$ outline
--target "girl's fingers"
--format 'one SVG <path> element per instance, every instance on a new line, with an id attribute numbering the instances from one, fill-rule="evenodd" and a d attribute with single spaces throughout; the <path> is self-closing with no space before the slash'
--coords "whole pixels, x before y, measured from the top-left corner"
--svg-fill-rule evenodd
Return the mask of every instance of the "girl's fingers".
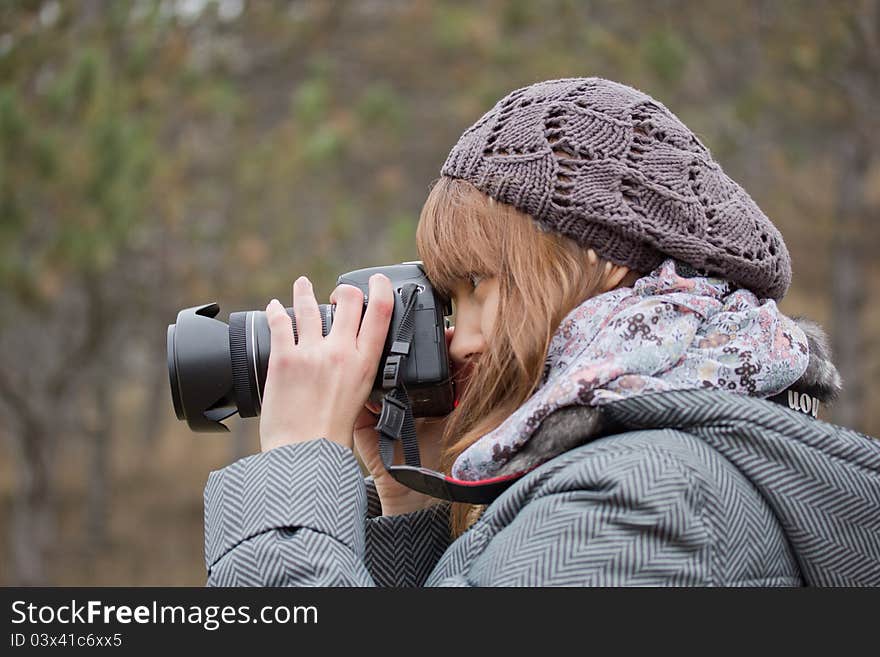
<path id="1" fill-rule="evenodd" d="M 281 304 L 277 299 L 273 299 L 266 308 L 267 322 L 270 328 L 270 358 L 276 360 L 280 357 L 293 353 L 295 343 L 292 325 L 289 317 Z"/>
<path id="2" fill-rule="evenodd" d="M 330 297 L 330 302 L 336 304 L 330 336 L 341 339 L 347 343 L 355 343 L 363 311 L 364 296 L 361 290 L 354 286 L 346 284 L 340 284 L 333 292 Z"/>
<path id="3" fill-rule="evenodd" d="M 389 277 L 382 274 L 374 274 L 369 281 L 369 299 L 357 340 L 358 350 L 362 354 L 369 357 L 371 364 L 377 367 L 385 342 L 394 306 L 394 295 Z"/>
<path id="4" fill-rule="evenodd" d="M 293 305 L 296 322 L 298 338 L 298 344 L 314 344 L 323 339 L 320 313 L 311 283 L 305 276 L 301 276 L 293 284 Z"/>

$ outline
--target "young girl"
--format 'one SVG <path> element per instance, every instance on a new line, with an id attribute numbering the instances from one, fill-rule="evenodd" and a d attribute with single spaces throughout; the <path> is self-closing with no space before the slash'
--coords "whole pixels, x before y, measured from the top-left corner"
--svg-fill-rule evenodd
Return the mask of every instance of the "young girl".
<path id="1" fill-rule="evenodd" d="M 542 82 L 511 92 L 466 131 L 452 150 L 423 208 L 417 232 L 418 250 L 431 283 L 453 300 L 456 326 L 447 335 L 459 401 L 447 418 L 420 420 L 417 425 L 422 463 L 470 484 L 510 476 L 516 482 L 487 505 L 450 504 L 405 487 L 389 476 L 378 455 L 375 407 L 365 408 L 387 332 L 393 301 L 390 280 L 380 275 L 370 281 L 368 308 L 359 327 L 363 296 L 355 287 L 340 285 L 330 297 L 337 306 L 332 332 L 322 338 L 317 300 L 304 276 L 292 288 L 300 341 L 295 345 L 289 320 L 275 299 L 267 308 L 273 339 L 260 425 L 262 451 L 210 475 L 205 494 L 207 583 L 218 585 L 728 585 L 880 584 L 880 447 L 865 436 L 812 418 L 817 400 L 832 401 L 841 386 L 820 327 L 784 316 L 776 306 L 791 282 L 790 260 L 782 237 L 745 191 L 723 173 L 704 145 L 661 103 L 630 87 L 593 77 Z M 372 476 L 364 480 L 351 448 L 357 449 Z"/>

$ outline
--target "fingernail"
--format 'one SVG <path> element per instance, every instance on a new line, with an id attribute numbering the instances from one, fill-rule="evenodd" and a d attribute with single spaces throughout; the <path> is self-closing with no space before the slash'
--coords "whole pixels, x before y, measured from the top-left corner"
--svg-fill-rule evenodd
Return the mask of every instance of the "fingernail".
<path id="1" fill-rule="evenodd" d="M 275 306 L 279 306 L 281 305 L 277 298 L 273 298 L 269 303 L 269 307 Z"/>

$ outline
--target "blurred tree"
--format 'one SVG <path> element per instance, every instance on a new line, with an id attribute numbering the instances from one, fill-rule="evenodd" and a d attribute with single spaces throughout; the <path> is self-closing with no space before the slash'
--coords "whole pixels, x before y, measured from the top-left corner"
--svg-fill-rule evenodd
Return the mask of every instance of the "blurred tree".
<path id="1" fill-rule="evenodd" d="M 99 354 L 114 326 L 104 276 L 120 266 L 118 258 L 144 197 L 144 184 L 150 173 L 150 141 L 144 120 L 122 115 L 114 92 L 107 50 L 84 47 L 66 59 L 62 40 L 39 39 L 40 31 L 54 32 L 58 26 L 58 9 L 49 12 L 34 3 L 17 3 L 4 7 L 4 21 L 16 23 L 18 43 L 4 61 L 3 78 L 7 81 L 0 96 L 0 150 L 3 164 L 0 177 L 3 236 L 0 276 L 4 304 L 3 336 L 7 349 L 0 381 L 7 412 L 17 421 L 21 472 L 13 513 L 13 569 L 22 584 L 45 582 L 45 557 L 52 535 L 52 471 L 59 437 L 76 433 L 79 419 L 72 405 L 80 401 L 75 393 L 82 373 Z M 91 32 L 99 10 L 95 3 L 84 3 L 82 13 L 66 28 L 73 38 Z"/>
<path id="2" fill-rule="evenodd" d="M 107 503 L 108 451 L 114 416 L 113 389 L 127 375 L 119 353 L 128 346 L 118 336 L 141 336 L 141 309 L 151 314 L 168 309 L 154 283 L 169 282 L 167 268 L 152 268 L 157 239 L 164 229 L 150 209 L 155 201 L 153 183 L 167 165 L 157 149 L 165 109 L 176 104 L 173 88 L 183 83 L 198 91 L 196 80 L 180 65 L 182 41 L 174 24 L 163 28 L 157 4 L 141 15 L 142 29 L 135 40 L 125 38 L 132 6 L 143 8 L 145 3 L 105 3 L 94 1 L 80 3 L 76 14 L 66 14 L 57 3 L 15 2 L 2 7 L 3 25 L 14 25 L 14 46 L 0 62 L 4 85 L 0 95 L 0 203 L 2 214 L 0 253 L 3 313 L 1 339 L 5 353 L 0 383 L 5 413 L 15 421 L 20 475 L 13 510 L 13 572 L 21 584 L 44 583 L 46 554 L 53 537 L 53 475 L 62 443 L 84 433 L 94 456 L 88 473 L 90 509 L 88 526 L 93 543 L 103 542 Z M 151 269 L 156 278 L 141 275 Z"/>
<path id="3" fill-rule="evenodd" d="M 868 193 L 870 175 L 880 164 L 880 111 L 880 0 L 796 3 L 754 2 L 751 11 L 730 12 L 715 6 L 715 11 L 692 12 L 688 0 L 673 0 L 663 7 L 665 21 L 690 32 L 704 85 L 708 108 L 730 106 L 733 111 L 731 130 L 740 143 L 730 146 L 736 157 L 749 162 L 750 173 L 747 189 L 786 198 L 798 215 L 778 222 L 794 255 L 795 285 L 801 277 L 813 276 L 824 289 L 812 300 L 829 299 L 829 331 L 833 341 L 835 360 L 845 384 L 845 393 L 833 408 L 833 421 L 843 426 L 864 427 L 866 410 L 865 303 L 868 286 L 867 254 L 880 247 Z M 810 191 L 776 183 L 793 174 L 791 168 L 813 170 L 819 184 L 825 189 L 827 202 L 816 204 Z M 767 163 L 774 149 L 784 152 L 783 171 L 768 176 Z M 815 317 L 822 311 L 808 307 L 805 314 Z M 817 272 L 817 265 L 824 265 L 827 276 Z M 828 170 L 836 172 L 830 180 L 825 178 Z M 810 256 L 798 259 L 798 252 Z"/>

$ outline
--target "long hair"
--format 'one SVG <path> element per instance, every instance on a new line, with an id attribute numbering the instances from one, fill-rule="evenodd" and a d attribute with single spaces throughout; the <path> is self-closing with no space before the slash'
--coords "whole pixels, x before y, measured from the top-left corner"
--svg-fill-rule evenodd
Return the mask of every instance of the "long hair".
<path id="1" fill-rule="evenodd" d="M 472 273 L 499 278 L 498 314 L 490 336 L 484 336 L 486 347 L 472 370 L 470 382 L 447 421 L 442 440 L 440 467 L 447 475 L 458 456 L 479 438 L 495 428 L 534 393 L 542 378 L 545 360 L 552 336 L 564 317 L 584 300 L 601 292 L 607 269 L 603 258 L 588 258 L 588 250 L 567 237 L 546 231 L 530 216 L 481 192 L 469 182 L 442 176 L 432 187 L 422 209 L 416 235 L 418 251 L 428 277 L 440 293 L 449 296 L 456 283 Z M 475 520 L 482 508 L 456 502 L 452 507 L 451 524 L 452 536 L 458 536 Z"/>

